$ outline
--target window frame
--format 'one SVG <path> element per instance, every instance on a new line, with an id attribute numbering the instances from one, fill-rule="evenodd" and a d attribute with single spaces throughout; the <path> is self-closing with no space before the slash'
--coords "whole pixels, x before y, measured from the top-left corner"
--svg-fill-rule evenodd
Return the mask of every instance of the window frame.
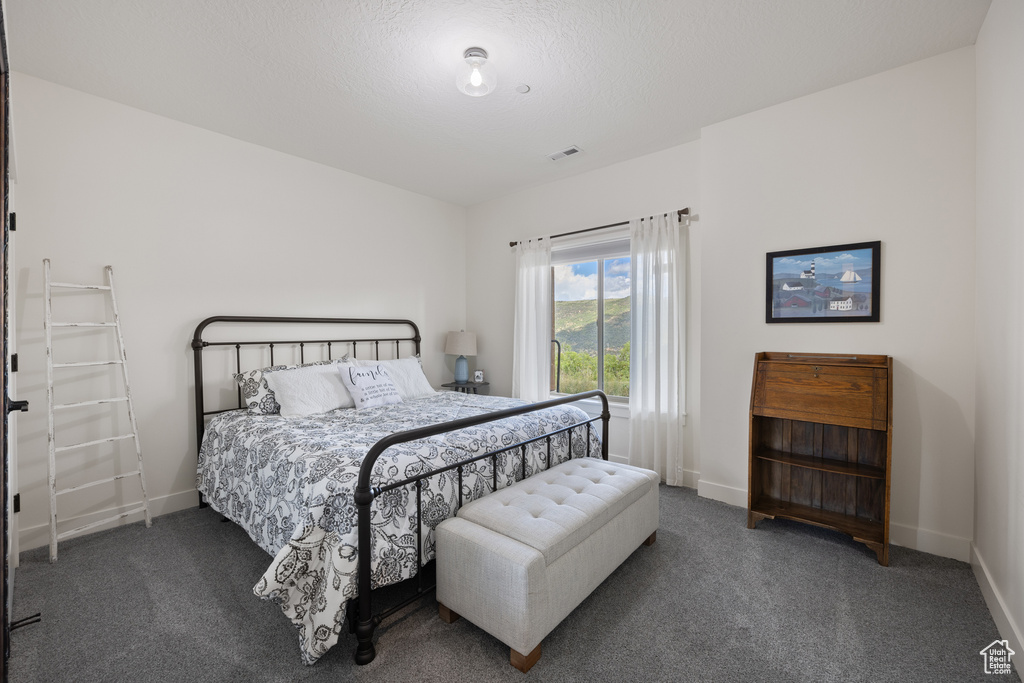
<path id="1" fill-rule="evenodd" d="M 604 373 L 605 293 L 605 263 L 609 260 L 625 258 L 632 258 L 628 232 L 602 236 L 596 239 L 578 240 L 570 245 L 553 247 L 552 251 L 551 280 L 551 319 L 550 338 L 555 341 L 555 270 L 557 266 L 596 262 L 597 288 L 597 353 L 597 388 L 604 391 L 605 379 Z M 628 406 L 630 397 L 606 394 L 611 403 Z M 556 373 L 556 359 L 552 357 L 551 368 L 552 374 Z M 550 393 L 555 396 L 563 396 L 568 394 L 552 389 Z"/>

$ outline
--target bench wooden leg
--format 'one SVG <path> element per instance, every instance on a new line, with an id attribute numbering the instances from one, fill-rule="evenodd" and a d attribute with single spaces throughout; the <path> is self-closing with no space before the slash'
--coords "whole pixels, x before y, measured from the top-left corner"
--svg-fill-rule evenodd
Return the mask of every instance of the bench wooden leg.
<path id="1" fill-rule="evenodd" d="M 524 655 L 515 650 L 510 648 L 510 662 L 513 667 L 524 673 L 528 672 L 539 659 L 541 655 L 541 644 L 538 644 L 530 654 Z"/>
<path id="2" fill-rule="evenodd" d="M 654 544 L 656 540 L 656 532 L 655 530 L 643 543 L 644 546 L 650 546 Z"/>
<path id="3" fill-rule="evenodd" d="M 459 619 L 460 615 L 439 602 L 438 605 L 439 615 L 440 619 L 446 623 L 452 624 Z"/>

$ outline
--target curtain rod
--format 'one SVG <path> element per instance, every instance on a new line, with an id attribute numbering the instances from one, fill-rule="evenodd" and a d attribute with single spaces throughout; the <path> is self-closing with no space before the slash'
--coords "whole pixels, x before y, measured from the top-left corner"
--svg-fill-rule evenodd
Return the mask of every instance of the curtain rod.
<path id="1" fill-rule="evenodd" d="M 551 235 L 548 239 L 552 239 L 590 232 L 599 230 L 628 225 L 631 221 L 623 221 L 616 223 L 610 224 Z M 677 217 L 681 218 L 685 216 L 690 217 L 690 209 L 688 207 L 676 211 Z M 509 245 L 514 248 L 519 242 L 510 240 Z"/>

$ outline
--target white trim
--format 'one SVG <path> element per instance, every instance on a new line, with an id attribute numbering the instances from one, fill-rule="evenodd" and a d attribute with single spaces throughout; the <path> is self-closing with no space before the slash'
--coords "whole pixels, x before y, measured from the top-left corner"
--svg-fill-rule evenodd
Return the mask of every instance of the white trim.
<path id="1" fill-rule="evenodd" d="M 617 418 L 630 419 L 630 407 L 628 401 L 616 401 L 609 398 L 609 412 L 612 418 Z M 586 412 L 592 417 L 599 417 L 601 410 L 601 403 L 599 399 L 584 399 L 574 403 Z M 559 398 L 569 395 L 552 392 L 551 398 Z M 681 416 L 684 427 L 686 423 L 686 413 Z M 696 483 L 694 485 L 690 487 L 696 487 Z M 694 474 L 700 474 L 695 471 Z"/>
<path id="2" fill-rule="evenodd" d="M 954 559 L 965 562 L 970 562 L 970 552 L 971 540 L 966 538 L 946 534 L 926 529 L 895 523 L 890 520 L 890 543 L 928 553 Z"/>
<path id="3" fill-rule="evenodd" d="M 746 508 L 748 503 L 747 491 L 744 489 L 726 486 L 698 478 L 696 489 L 699 496 L 717 500 L 735 506 Z"/>
<path id="4" fill-rule="evenodd" d="M 198 506 L 198 493 L 196 489 L 186 491 L 149 499 L 151 515 L 156 516 Z M 31 527 L 22 527 L 19 531 L 19 547 L 22 552 L 49 544 L 49 522 Z M 139 505 L 141 501 L 136 501 L 117 507 L 113 507 L 87 514 L 61 520 L 63 527 L 66 523 L 68 528 L 74 528 L 118 513 L 133 506 Z M 143 516 L 140 514 L 97 527 L 91 533 L 144 521 Z M 83 533 L 79 537 L 89 535 Z"/>
<path id="5" fill-rule="evenodd" d="M 1018 653 L 1024 652 L 1024 632 L 1015 621 L 1002 596 L 995 584 L 989 571 L 975 544 L 971 542 L 970 547 L 971 565 L 986 603 L 991 613 L 1000 636 L 1009 642 L 1010 648 Z"/>
<path id="6" fill-rule="evenodd" d="M 681 486 L 687 488 L 699 489 L 699 481 L 700 475 L 699 471 L 691 470 L 683 470 L 683 478 Z"/>
<path id="7" fill-rule="evenodd" d="M 600 416 L 602 405 L 600 400 L 596 398 L 579 400 L 573 404 L 579 407 L 592 417 L 596 417 Z M 622 418 L 629 419 L 630 415 L 630 411 L 628 402 L 624 402 L 609 400 L 609 412 L 612 418 Z M 552 392 L 550 398 L 560 398 L 569 395 Z"/>
<path id="8" fill-rule="evenodd" d="M 684 488 L 698 488 L 699 472 L 692 470 L 683 470 L 683 480 L 680 486 Z M 628 457 L 615 454 L 609 454 L 609 461 L 628 465 L 629 463 Z"/>
<path id="9" fill-rule="evenodd" d="M 624 221 L 622 225 L 602 229 L 598 231 L 589 231 L 571 235 L 555 236 L 550 237 L 552 251 L 572 249 L 581 246 L 626 240 L 630 240 L 630 233 L 628 221 Z M 628 246 L 626 253 L 628 256 Z"/>
<path id="10" fill-rule="evenodd" d="M 600 259 L 630 258 L 630 237 L 627 229 L 625 236 L 618 239 L 596 241 L 586 240 L 574 245 L 565 245 L 552 243 L 551 260 L 551 266 L 569 265 L 590 262 Z"/>
<path id="11" fill-rule="evenodd" d="M 928 553 L 963 561 L 969 561 L 971 543 L 969 539 L 945 534 L 925 529 L 917 528 L 890 522 L 890 543 Z M 698 495 L 746 509 L 748 504 L 748 498 L 746 489 L 726 486 L 704 480 L 697 480 Z"/>

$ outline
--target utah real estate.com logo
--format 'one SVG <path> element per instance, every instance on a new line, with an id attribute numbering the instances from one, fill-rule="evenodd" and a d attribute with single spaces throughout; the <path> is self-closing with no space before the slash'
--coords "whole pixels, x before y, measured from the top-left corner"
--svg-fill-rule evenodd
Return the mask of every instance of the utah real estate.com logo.
<path id="1" fill-rule="evenodd" d="M 1010 649 L 1007 640 L 995 640 L 979 652 L 984 659 L 984 674 L 1011 674 L 1011 667 L 1010 658 L 1016 653 Z"/>

